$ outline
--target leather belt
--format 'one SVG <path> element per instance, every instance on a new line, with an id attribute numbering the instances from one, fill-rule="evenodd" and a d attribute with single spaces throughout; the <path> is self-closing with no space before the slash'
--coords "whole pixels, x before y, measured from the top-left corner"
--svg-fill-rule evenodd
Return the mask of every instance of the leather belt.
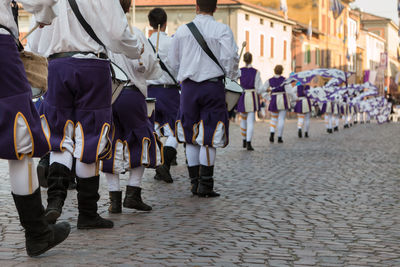
<path id="1" fill-rule="evenodd" d="M 48 57 L 49 60 L 60 58 L 72 57 L 75 55 L 80 54 L 84 55 L 88 55 L 92 54 L 101 59 L 106 59 L 108 58 L 106 54 L 104 53 L 85 52 L 79 51 L 74 51 L 72 52 L 62 52 L 53 54 Z"/>
<path id="2" fill-rule="evenodd" d="M 224 76 L 219 76 L 221 77 L 217 77 L 206 80 L 204 81 L 211 82 L 218 82 L 223 80 L 224 78 Z"/>

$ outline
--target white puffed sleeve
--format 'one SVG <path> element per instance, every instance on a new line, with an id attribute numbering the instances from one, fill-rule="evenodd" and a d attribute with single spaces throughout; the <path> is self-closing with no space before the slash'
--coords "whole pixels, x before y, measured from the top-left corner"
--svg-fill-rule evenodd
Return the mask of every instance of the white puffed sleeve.
<path id="1" fill-rule="evenodd" d="M 239 67 L 239 61 L 238 48 L 235 42 L 234 37 L 232 31 L 229 26 L 225 25 L 226 26 L 224 30 L 221 35 L 221 37 L 219 40 L 221 47 L 220 56 L 219 60 L 225 71 L 226 76 L 232 80 L 236 80 L 240 78 L 241 74 Z"/>
<path id="2" fill-rule="evenodd" d="M 24 10 L 33 14 L 34 14 L 35 20 L 39 23 L 47 24 L 51 24 L 52 20 L 56 17 L 56 15 L 52 7 L 56 4 L 57 0 L 19 0 L 20 3 L 23 4 Z"/>

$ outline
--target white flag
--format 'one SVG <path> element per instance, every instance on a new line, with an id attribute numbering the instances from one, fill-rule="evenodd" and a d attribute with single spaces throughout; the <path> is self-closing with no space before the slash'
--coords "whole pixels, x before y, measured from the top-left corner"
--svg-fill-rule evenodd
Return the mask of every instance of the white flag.
<path id="1" fill-rule="evenodd" d="M 280 0 L 280 11 L 281 9 L 284 13 L 285 19 L 289 18 L 288 17 L 287 12 L 288 14 L 288 10 L 287 1 L 285 0 Z"/>
<path id="2" fill-rule="evenodd" d="M 312 27 L 312 21 L 310 18 L 309 23 L 307 33 L 308 38 L 311 39 L 312 37 L 312 32 L 313 34 Z"/>

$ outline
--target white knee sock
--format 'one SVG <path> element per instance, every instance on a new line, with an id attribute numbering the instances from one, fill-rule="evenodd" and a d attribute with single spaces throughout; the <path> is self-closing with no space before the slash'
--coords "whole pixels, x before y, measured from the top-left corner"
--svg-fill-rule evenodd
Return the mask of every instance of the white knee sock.
<path id="1" fill-rule="evenodd" d="M 35 190 L 39 188 L 39 184 L 38 180 L 35 166 L 33 162 L 32 158 L 26 156 L 21 160 L 9 160 L 9 171 L 11 187 L 12 192 L 17 195 L 28 195 L 33 194 Z M 30 167 L 30 172 L 29 170 Z"/>
<path id="2" fill-rule="evenodd" d="M 304 114 L 300 114 L 296 115 L 298 116 L 298 122 L 297 126 L 298 130 L 302 129 L 304 124 L 304 116 L 305 118 Z"/>
<path id="3" fill-rule="evenodd" d="M 247 142 L 251 142 L 253 135 L 254 130 L 255 114 L 254 112 L 249 112 L 247 116 L 247 125 L 246 140 Z"/>
<path id="4" fill-rule="evenodd" d="M 274 133 L 277 126 L 278 118 L 278 113 L 272 112 L 271 113 L 270 129 L 271 134 L 272 133 Z"/>
<path id="5" fill-rule="evenodd" d="M 129 176 L 128 185 L 142 188 L 141 187 L 142 178 L 144 173 L 145 168 L 144 166 L 140 166 L 129 170 Z"/>
<path id="6" fill-rule="evenodd" d="M 240 113 L 241 120 L 240 124 L 242 139 L 245 140 L 246 140 L 247 130 L 247 113 Z"/>
<path id="7" fill-rule="evenodd" d="M 327 129 L 329 129 L 329 114 L 324 114 L 324 120 L 326 128 Z"/>
<path id="8" fill-rule="evenodd" d="M 330 114 L 328 116 L 328 129 L 332 129 L 333 123 L 333 116 L 334 115 Z"/>
<path id="9" fill-rule="evenodd" d="M 338 127 L 339 127 L 339 125 L 340 119 L 338 115 L 336 116 L 335 117 L 335 126 Z"/>
<path id="10" fill-rule="evenodd" d="M 278 121 L 278 137 L 282 137 L 283 133 L 285 118 L 286 112 L 285 110 L 281 110 L 280 112 L 279 110 Z"/>
<path id="11" fill-rule="evenodd" d="M 105 174 L 107 180 L 109 192 L 120 191 L 120 179 L 118 174 L 106 173 Z"/>
<path id="12" fill-rule="evenodd" d="M 200 159 L 199 161 L 200 151 L 200 146 L 198 145 L 186 144 L 186 155 L 189 167 L 196 166 L 200 165 Z"/>
<path id="13" fill-rule="evenodd" d="M 51 152 L 50 155 L 50 165 L 55 162 L 59 163 L 65 166 L 71 170 L 72 168 L 73 161 L 73 157 L 71 153 L 69 151 L 65 151 L 63 152 Z"/>
<path id="14" fill-rule="evenodd" d="M 165 146 L 173 147 L 173 148 L 177 149 L 178 143 L 175 137 L 173 136 L 168 136 L 168 137 L 165 143 Z"/>
<path id="15" fill-rule="evenodd" d="M 77 177 L 82 178 L 89 178 L 95 176 L 97 173 L 97 168 L 96 163 L 87 164 L 82 162 L 77 159 L 76 162 L 76 173 Z"/>
<path id="16" fill-rule="evenodd" d="M 206 166 L 214 166 L 216 154 L 216 149 L 212 147 L 201 146 L 200 153 L 200 164 Z"/>
<path id="17" fill-rule="evenodd" d="M 305 114 L 305 132 L 309 133 L 308 132 L 310 127 L 310 121 L 311 113 L 309 112 Z"/>

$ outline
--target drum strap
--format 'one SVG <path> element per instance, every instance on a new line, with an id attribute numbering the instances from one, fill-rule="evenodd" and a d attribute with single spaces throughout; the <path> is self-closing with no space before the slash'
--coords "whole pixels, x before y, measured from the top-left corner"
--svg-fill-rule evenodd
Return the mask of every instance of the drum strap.
<path id="1" fill-rule="evenodd" d="M 177 86 L 178 84 L 178 83 L 174 77 L 168 69 L 166 65 L 165 65 L 157 53 L 157 57 L 159 60 L 159 62 L 161 69 L 165 71 L 170 77 Z M 150 40 L 149 38 L 148 41 L 150 44 L 154 52 L 155 54 L 156 52 L 156 50 L 154 46 Z"/>
<path id="2" fill-rule="evenodd" d="M 189 29 L 200 46 L 207 55 L 220 67 L 224 74 L 225 77 L 226 75 L 224 68 L 221 65 L 218 60 L 213 53 L 206 42 L 204 38 L 198 29 L 196 25 L 192 22 L 191 22 L 187 24 L 186 24 Z"/>

